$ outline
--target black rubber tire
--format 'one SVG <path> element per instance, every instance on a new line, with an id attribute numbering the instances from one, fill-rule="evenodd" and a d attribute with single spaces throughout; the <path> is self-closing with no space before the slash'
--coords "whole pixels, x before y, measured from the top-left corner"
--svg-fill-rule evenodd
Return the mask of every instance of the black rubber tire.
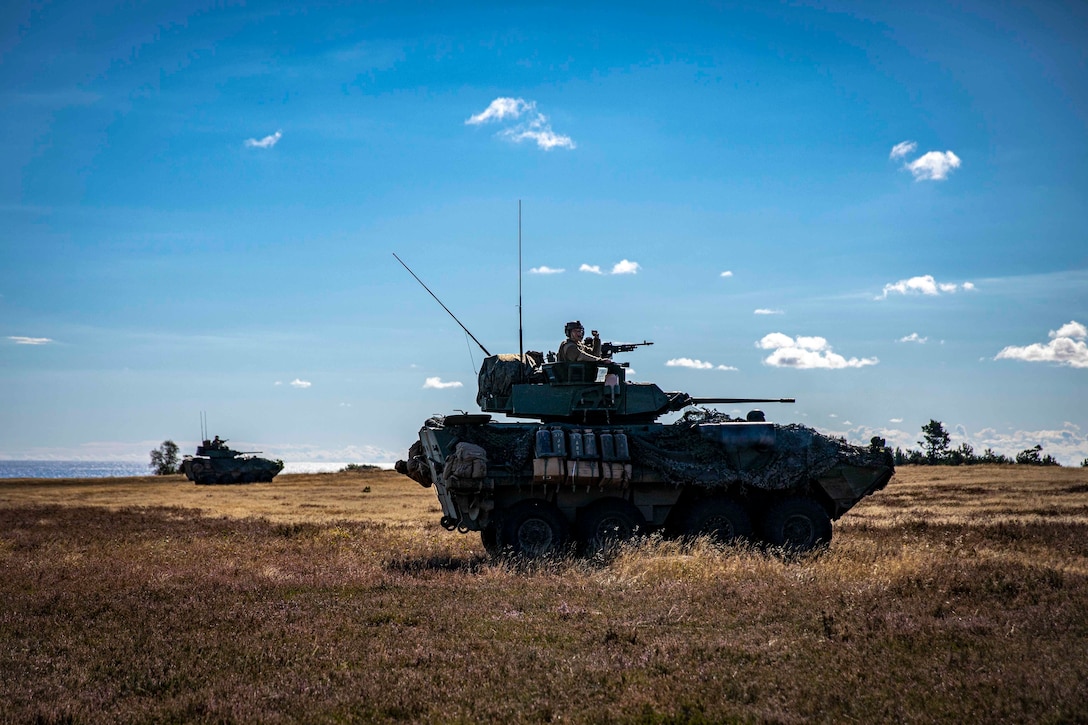
<path id="1" fill-rule="evenodd" d="M 719 543 L 730 544 L 749 539 L 753 536 L 753 525 L 747 509 L 737 501 L 722 497 L 714 497 L 700 500 L 692 503 L 681 520 L 680 531 L 682 535 L 691 537 L 708 536 Z"/>
<path id="2" fill-rule="evenodd" d="M 481 542 L 489 556 L 495 557 L 501 554 L 501 548 L 498 540 L 499 536 L 498 527 L 493 523 L 491 523 L 480 531 Z"/>
<path id="3" fill-rule="evenodd" d="M 570 536 L 569 525 L 557 507 L 543 500 L 535 499 L 519 502 L 502 513 L 498 534 L 498 542 L 501 552 L 532 558 L 541 557 L 561 553 L 567 546 Z"/>
<path id="4" fill-rule="evenodd" d="M 774 546 L 779 546 L 792 551 L 803 552 L 826 546 L 831 542 L 832 534 L 831 520 L 825 509 L 816 501 L 807 497 L 796 497 L 782 500 L 770 506 L 763 519 L 762 534 L 765 541 Z"/>
<path id="5" fill-rule="evenodd" d="M 646 530 L 646 522 L 640 511 L 628 501 L 617 498 L 608 498 L 599 500 L 579 511 L 577 522 L 577 538 L 580 547 L 587 553 L 593 553 L 610 545 L 628 540 Z"/>

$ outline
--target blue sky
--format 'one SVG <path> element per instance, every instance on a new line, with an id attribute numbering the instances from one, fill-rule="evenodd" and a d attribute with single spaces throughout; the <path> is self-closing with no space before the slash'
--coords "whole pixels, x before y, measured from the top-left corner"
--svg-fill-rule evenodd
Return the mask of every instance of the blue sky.
<path id="1" fill-rule="evenodd" d="M 568 319 L 580 319 L 608 340 L 656 342 L 626 357 L 636 378 L 702 396 L 797 397 L 797 405 L 768 408 L 770 420 L 802 423 L 861 442 L 878 433 L 895 445 L 918 448 L 922 425 L 936 418 L 961 442 L 1010 454 L 1037 444 L 1069 466 L 1088 458 L 1088 8 L 1076 3 L 923 3 L 900 7 L 858 3 L 595 4 L 364 4 L 104 3 L 9 3 L 0 17 L 0 458 L 142 459 L 164 438 L 195 446 L 204 411 L 212 432 L 286 460 L 387 461 L 403 455 L 426 416 L 475 407 L 475 371 L 483 354 L 393 258 L 398 253 L 492 353 L 518 351 L 518 202 L 522 202 L 522 290 L 526 349 L 555 350 Z"/>

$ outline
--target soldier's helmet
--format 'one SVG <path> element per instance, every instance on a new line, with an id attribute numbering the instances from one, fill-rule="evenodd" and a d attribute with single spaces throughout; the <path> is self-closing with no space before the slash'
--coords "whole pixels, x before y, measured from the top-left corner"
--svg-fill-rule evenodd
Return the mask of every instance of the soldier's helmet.
<path id="1" fill-rule="evenodd" d="M 564 329 L 564 334 L 569 337 L 572 330 L 577 329 L 584 329 L 584 328 L 581 322 L 577 320 L 566 323 Z"/>

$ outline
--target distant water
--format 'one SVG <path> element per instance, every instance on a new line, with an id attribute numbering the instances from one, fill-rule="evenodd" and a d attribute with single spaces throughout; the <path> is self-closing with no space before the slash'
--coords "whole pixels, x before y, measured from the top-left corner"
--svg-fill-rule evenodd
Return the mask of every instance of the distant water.
<path id="1" fill-rule="evenodd" d="M 101 478 L 151 475 L 151 470 L 149 464 L 126 461 L 65 461 L 43 460 L 0 460 L 0 479 L 11 478 Z M 286 462 L 283 473 L 308 473 L 337 472 L 349 464 L 345 462 Z M 393 468 L 391 462 L 370 464 L 387 469 Z"/>

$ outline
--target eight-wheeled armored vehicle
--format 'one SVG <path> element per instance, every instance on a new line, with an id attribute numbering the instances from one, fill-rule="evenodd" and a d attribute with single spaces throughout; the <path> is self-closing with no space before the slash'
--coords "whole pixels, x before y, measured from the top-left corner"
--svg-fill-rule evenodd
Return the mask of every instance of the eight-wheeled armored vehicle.
<path id="1" fill-rule="evenodd" d="M 196 454 L 184 456 L 180 468 L 189 480 L 201 485 L 264 482 L 270 482 L 284 467 L 283 461 L 262 458 L 255 456 L 259 451 L 245 452 L 232 450 L 226 445 L 227 441 L 216 436 L 214 440 L 205 440 L 197 447 Z"/>
<path id="2" fill-rule="evenodd" d="M 398 470 L 425 486 L 434 486 L 443 510 L 442 526 L 464 533 L 478 531 L 489 553 L 511 552 L 535 556 L 560 551 L 572 544 L 589 551 L 644 531 L 687 536 L 709 535 L 726 542 L 749 539 L 798 550 L 814 549 L 831 541 L 833 523 L 866 496 L 886 486 L 894 471 L 892 454 L 878 437 L 868 446 L 852 445 L 801 425 L 768 423 L 759 409 L 740 419 L 709 409 L 705 405 L 794 401 L 788 399 L 694 398 L 683 392 L 665 392 L 657 384 L 627 381 L 625 366 L 614 362 L 564 362 L 529 351 L 523 355 L 489 355 L 479 369 L 477 402 L 483 413 L 436 416 L 426 421 Z M 492 412 L 530 422 L 492 422 Z M 656 422 L 662 415 L 687 411 L 673 423 Z M 605 345 L 625 353 L 638 345 Z"/>

